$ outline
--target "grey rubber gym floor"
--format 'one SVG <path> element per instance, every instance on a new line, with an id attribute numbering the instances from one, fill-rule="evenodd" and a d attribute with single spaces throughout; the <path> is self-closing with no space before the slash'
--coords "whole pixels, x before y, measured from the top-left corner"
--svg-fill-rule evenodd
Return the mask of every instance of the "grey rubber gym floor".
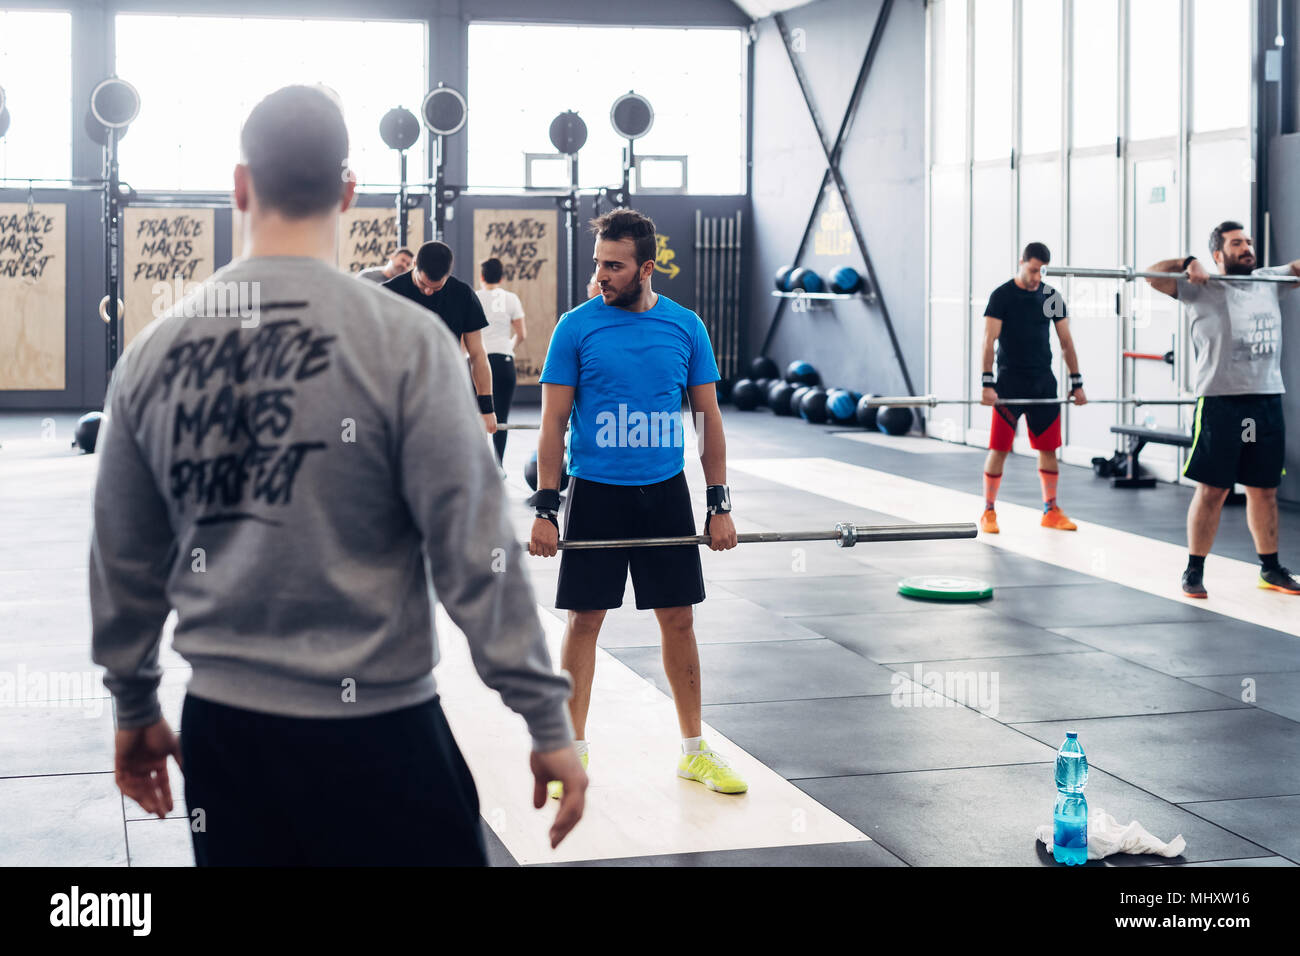
<path id="1" fill-rule="evenodd" d="M 807 568 L 794 570 L 787 548 L 758 546 L 704 558 L 709 598 L 697 611 L 706 721 L 870 837 L 874 842 L 645 857 L 603 862 L 624 865 L 749 866 L 1054 865 L 1033 838 L 1034 827 L 1051 821 L 1053 754 L 1067 728 L 1079 730 L 1093 769 L 1087 792 L 1090 808 L 1140 823 L 1163 840 L 1181 833 L 1189 844 L 1184 858 L 1111 857 L 1109 865 L 1296 865 L 1300 850 L 1294 822 L 1300 806 L 1300 639 L 970 541 L 806 548 Z M 6 708 L 0 715 L 0 865 L 190 865 L 183 803 L 167 821 L 150 820 L 113 785 L 111 699 L 97 696 L 59 707 Z M 66 447 L 76 415 L 54 415 L 56 439 L 38 443 L 43 415 L 0 416 L 0 672 L 90 670 L 85 572 L 90 490 Z M 823 426 L 726 409 L 729 457 L 827 457 L 978 494 L 981 451 L 922 455 L 837 439 Z M 1064 466 L 1060 500 L 1070 515 L 1181 545 L 1189 488 L 1162 484 L 1152 490 L 1117 491 L 1086 469 Z M 785 529 L 897 520 L 734 470 L 729 476 L 741 530 Z M 609 612 L 601 646 L 665 691 L 653 616 L 634 610 L 630 583 L 624 608 Z M 986 577 L 997 589 L 994 599 L 975 605 L 931 605 L 897 596 L 897 577 L 931 571 Z M 974 693 L 940 697 L 938 706 L 906 706 L 914 680 L 936 672 L 996 678 L 994 705 Z M 506 468 L 521 535 L 530 524 L 521 472 L 536 435 L 518 432 L 510 437 Z M 1000 497 L 1035 508 L 1040 492 L 1031 460 L 1011 459 Z M 1226 511 L 1215 552 L 1246 561 L 1255 559 L 1241 508 Z M 165 713 L 176 726 L 189 668 L 167 649 L 162 694 Z M 1300 510 L 1283 509 L 1282 559 L 1300 565 Z M 528 559 L 539 603 L 554 599 L 556 562 Z M 484 827 L 494 864 L 514 865 L 507 849 Z M 1256 702 L 1240 700 L 1244 677 L 1256 680 Z M 536 410 L 524 408 L 514 420 L 535 420 Z"/>

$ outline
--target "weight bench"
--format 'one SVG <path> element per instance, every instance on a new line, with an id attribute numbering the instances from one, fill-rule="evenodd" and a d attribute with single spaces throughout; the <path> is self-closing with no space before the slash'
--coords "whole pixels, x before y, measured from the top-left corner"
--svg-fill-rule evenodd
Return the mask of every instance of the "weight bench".
<path id="1" fill-rule="evenodd" d="M 1099 476 L 1112 478 L 1112 488 L 1148 488 L 1156 486 L 1156 478 L 1140 476 L 1139 455 L 1147 443 L 1165 444 L 1189 449 L 1193 443 L 1192 435 L 1179 431 L 1153 429 L 1135 425 L 1111 425 L 1110 432 L 1124 437 L 1124 447 L 1111 458 L 1092 458 L 1093 471 Z"/>

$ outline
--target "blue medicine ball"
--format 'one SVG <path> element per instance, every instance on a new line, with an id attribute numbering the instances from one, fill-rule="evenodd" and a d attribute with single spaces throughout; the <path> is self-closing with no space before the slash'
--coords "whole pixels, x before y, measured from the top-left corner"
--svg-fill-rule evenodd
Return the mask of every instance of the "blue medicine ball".
<path id="1" fill-rule="evenodd" d="M 798 289 L 808 292 L 821 292 L 824 288 L 821 278 L 815 271 L 805 268 L 798 268 L 790 275 L 789 282 L 791 291 Z"/>
<path id="2" fill-rule="evenodd" d="M 856 404 L 851 393 L 843 389 L 833 389 L 828 393 L 827 410 L 831 419 L 838 424 L 847 424 L 855 421 Z"/>
<path id="3" fill-rule="evenodd" d="M 815 369 L 810 363 L 800 360 L 795 360 L 787 366 L 785 380 L 793 384 L 802 385 L 816 385 L 820 380 L 819 376 Z"/>
<path id="4" fill-rule="evenodd" d="M 832 273 L 830 288 L 832 292 L 842 294 L 849 294 L 857 292 L 861 288 L 862 280 L 858 272 L 850 266 L 841 266 Z"/>

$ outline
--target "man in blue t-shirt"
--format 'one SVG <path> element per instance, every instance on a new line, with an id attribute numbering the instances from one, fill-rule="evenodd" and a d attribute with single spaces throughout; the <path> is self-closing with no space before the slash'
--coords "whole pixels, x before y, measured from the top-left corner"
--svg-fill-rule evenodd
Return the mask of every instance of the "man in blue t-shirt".
<path id="1" fill-rule="evenodd" d="M 573 479 L 565 512 L 566 540 L 685 536 L 697 533 L 684 468 L 685 428 L 681 412 L 684 391 L 696 418 L 709 512 L 704 525 L 714 551 L 733 548 L 737 543 L 725 473 L 725 437 L 715 389 L 719 376 L 707 331 L 698 316 L 650 288 L 656 256 L 655 223 L 634 210 L 618 209 L 594 220 L 596 278 L 602 293 L 563 315 L 553 331 L 541 379 L 544 400 L 538 450 L 538 491 L 532 500 L 537 510 L 529 548 L 532 555 L 555 556 L 558 544 L 559 482 L 566 424 L 569 430 L 569 472 Z M 676 773 L 724 794 L 744 792 L 747 783 L 702 740 L 699 660 L 693 628 L 693 607 L 706 597 L 696 545 L 563 551 L 555 607 L 569 610 L 561 666 L 571 674 L 574 688 L 570 709 L 582 763 L 587 766 L 586 725 L 599 631 L 607 610 L 621 605 L 630 568 L 638 609 L 653 609 L 660 625 L 665 671 L 672 689 L 684 741 Z M 561 796 L 558 782 L 547 787 L 552 797 Z"/>

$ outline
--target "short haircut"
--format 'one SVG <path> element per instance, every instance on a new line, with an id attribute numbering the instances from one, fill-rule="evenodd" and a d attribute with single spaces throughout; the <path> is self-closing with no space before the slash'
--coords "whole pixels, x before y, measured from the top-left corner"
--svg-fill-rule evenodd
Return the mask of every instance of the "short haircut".
<path id="1" fill-rule="evenodd" d="M 438 281 L 449 275 L 454 258 L 451 248 L 446 244 L 440 241 L 434 240 L 421 245 L 416 256 L 416 269 L 427 279 L 434 282 Z"/>
<path id="2" fill-rule="evenodd" d="M 500 282 L 503 274 L 503 265 L 500 259 L 494 257 L 484 260 L 481 264 L 481 274 L 484 281 L 490 284 L 495 284 Z"/>
<path id="3" fill-rule="evenodd" d="M 241 157 L 251 173 L 252 188 L 260 205 L 289 219 L 302 219 L 325 213 L 340 202 L 344 186 L 349 143 L 345 122 L 337 100 L 323 87 L 293 85 L 274 91 L 255 106 L 244 123 L 240 137 Z"/>
<path id="4" fill-rule="evenodd" d="M 414 253 L 408 248 L 402 247 L 393 252 L 389 259 L 394 259 L 398 256 L 404 254 L 413 258 L 414 258 Z"/>
<path id="5" fill-rule="evenodd" d="M 1244 226 L 1240 223 L 1232 220 L 1226 220 L 1215 226 L 1210 235 L 1209 246 L 1211 253 L 1220 252 L 1224 249 L 1224 233 L 1239 230 L 1243 230 Z"/>
<path id="6" fill-rule="evenodd" d="M 634 239 L 636 262 L 639 268 L 647 260 L 654 261 L 657 257 L 656 229 L 653 221 L 636 210 L 626 209 L 616 209 L 591 221 L 591 230 L 597 239 L 616 241 L 627 238 Z"/>
<path id="7" fill-rule="evenodd" d="M 1045 264 L 1050 262 L 1050 252 L 1048 248 L 1044 243 L 1038 242 L 1031 242 L 1025 247 L 1022 257 L 1022 262 L 1027 262 L 1033 259 L 1037 259 Z"/>

